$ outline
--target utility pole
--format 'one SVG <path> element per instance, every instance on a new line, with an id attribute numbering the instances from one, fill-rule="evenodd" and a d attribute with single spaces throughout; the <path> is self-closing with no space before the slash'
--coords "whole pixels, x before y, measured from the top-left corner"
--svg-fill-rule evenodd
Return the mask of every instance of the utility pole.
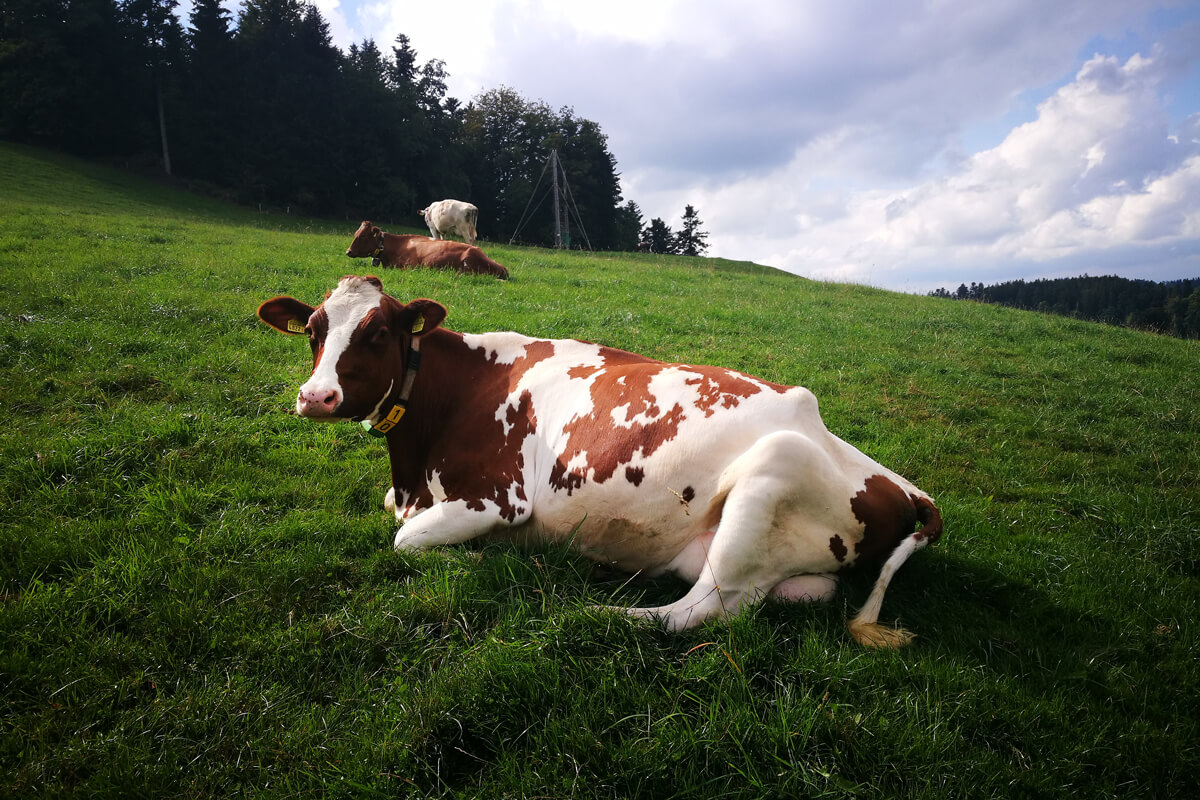
<path id="1" fill-rule="evenodd" d="M 169 152 L 165 117 L 163 105 L 161 83 L 161 77 L 156 76 L 156 97 L 163 163 L 166 175 L 171 176 L 172 172 L 171 162 Z"/>
<path id="2" fill-rule="evenodd" d="M 554 225 L 554 248 L 559 249 L 571 249 L 570 216 L 571 208 L 575 206 L 575 201 L 556 149 L 552 149 L 548 160 L 536 183 L 514 232 L 508 243 L 513 244 L 528 218 L 528 213 L 536 198 L 539 207 L 544 202 L 545 194 L 537 195 L 547 167 L 552 170 L 552 182 Z M 577 206 L 574 211 L 578 231 L 582 234 L 587 250 L 592 250 Z M 559 183 L 561 178 L 561 190 Z"/>
<path id="3" fill-rule="evenodd" d="M 553 149 L 551 152 L 551 164 L 553 195 L 553 209 L 555 228 L 555 247 L 561 249 L 563 245 L 562 238 L 562 219 L 560 211 L 560 196 L 558 179 L 559 177 L 559 168 L 557 150 Z"/>

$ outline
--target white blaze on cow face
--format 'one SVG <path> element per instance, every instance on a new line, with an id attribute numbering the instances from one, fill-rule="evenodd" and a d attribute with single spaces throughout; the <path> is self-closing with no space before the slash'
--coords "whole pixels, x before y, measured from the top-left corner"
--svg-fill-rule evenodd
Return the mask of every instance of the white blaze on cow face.
<path id="1" fill-rule="evenodd" d="M 296 407 L 297 413 L 301 416 L 322 420 L 338 420 L 337 411 L 345 397 L 338 369 L 339 362 L 350 345 L 353 335 L 367 315 L 381 305 L 382 293 L 376 284 L 357 278 L 344 278 L 322 305 L 327 321 L 327 333 L 317 352 L 313 374 L 299 389 Z"/>

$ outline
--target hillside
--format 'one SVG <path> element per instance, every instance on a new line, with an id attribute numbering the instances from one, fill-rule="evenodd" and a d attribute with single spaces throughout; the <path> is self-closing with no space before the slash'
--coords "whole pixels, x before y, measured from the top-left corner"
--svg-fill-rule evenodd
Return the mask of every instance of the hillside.
<path id="1" fill-rule="evenodd" d="M 1042 314 L 811 281 L 750 263 L 667 256 L 565 252 L 482 244 L 512 275 L 510 282 L 417 269 L 380 275 L 396 297 L 433 297 L 449 307 L 448 328 L 587 339 L 673 361 L 718 364 L 815 391 L 829 429 L 935 495 L 947 525 L 943 541 L 913 558 L 894 579 L 882 615 L 918 633 L 916 644 L 896 652 L 865 651 L 846 636 L 843 620 L 865 600 L 875 573 L 850 574 L 832 604 L 810 607 L 763 604 L 729 622 L 674 636 L 589 607 L 676 599 L 680 584 L 627 581 L 554 547 L 527 554 L 499 544 L 447 548 L 414 556 L 391 553 L 393 527 L 380 504 L 389 479 L 383 448 L 354 425 L 315 426 L 288 413 L 309 365 L 306 345 L 268 330 L 253 316 L 259 302 L 281 292 L 317 302 L 342 274 L 372 271 L 342 254 L 358 222 L 297 219 L 224 206 L 93 164 L 0 143 L 0 516 L 0 797 L 436 796 L 657 797 L 1181 797 L 1189 794 L 1199 765 L 1200 619 L 1199 344 Z"/>

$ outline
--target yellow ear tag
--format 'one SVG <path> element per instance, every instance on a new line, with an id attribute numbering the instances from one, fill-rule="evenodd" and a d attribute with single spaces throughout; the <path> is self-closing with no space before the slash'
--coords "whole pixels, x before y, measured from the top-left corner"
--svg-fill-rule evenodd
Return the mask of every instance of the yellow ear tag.
<path id="1" fill-rule="evenodd" d="M 412 326 L 411 333 L 415 334 L 419 333 L 423 330 L 425 322 L 423 315 L 418 315 Z"/>
<path id="2" fill-rule="evenodd" d="M 304 333 L 305 327 L 298 319 L 293 318 L 288 320 L 287 325 L 287 331 L 294 333 Z"/>

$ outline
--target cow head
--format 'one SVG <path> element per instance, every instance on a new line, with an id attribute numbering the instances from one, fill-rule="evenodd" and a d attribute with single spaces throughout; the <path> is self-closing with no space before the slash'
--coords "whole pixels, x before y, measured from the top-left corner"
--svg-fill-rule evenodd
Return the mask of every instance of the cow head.
<path id="1" fill-rule="evenodd" d="M 418 299 L 406 305 L 384 293 L 381 281 L 375 277 L 344 277 L 317 309 L 290 297 L 277 297 L 263 303 L 256 313 L 266 324 L 286 334 L 307 334 L 313 354 L 312 376 L 299 388 L 295 411 L 302 416 L 324 421 L 345 419 L 377 421 L 396 401 L 404 384 L 407 356 L 415 338 L 424 337 L 439 326 L 446 316 L 445 308 L 432 300 Z"/>
<path id="2" fill-rule="evenodd" d="M 346 251 L 347 256 L 353 258 L 369 257 L 376 256 L 382 247 L 384 234 L 378 226 L 374 226 L 369 220 L 364 220 L 354 235 L 351 245 Z"/>

